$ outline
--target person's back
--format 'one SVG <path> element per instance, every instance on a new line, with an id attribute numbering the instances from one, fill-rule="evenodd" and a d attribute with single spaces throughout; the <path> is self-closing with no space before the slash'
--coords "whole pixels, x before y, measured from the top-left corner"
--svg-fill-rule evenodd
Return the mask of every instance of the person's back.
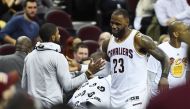
<path id="1" fill-rule="evenodd" d="M 38 48 L 34 50 L 26 57 L 25 62 L 25 66 L 28 66 L 26 67 L 24 73 L 26 70 L 27 74 L 27 75 L 30 79 L 26 82 L 30 83 L 27 85 L 29 94 L 41 99 L 42 99 L 42 103 L 44 99 L 44 101 L 49 101 L 50 104 L 42 104 L 48 106 L 52 103 L 51 102 L 57 101 L 55 102 L 58 103 L 62 102 L 63 98 L 62 93 L 62 88 L 59 86 L 61 85 L 57 79 L 58 78 L 56 72 L 58 70 L 63 68 L 59 68 L 64 66 L 66 60 L 63 55 L 58 52 L 54 51 L 53 49 L 51 50 L 40 49 L 39 51 L 37 50 Z M 58 65 L 63 64 L 63 66 L 61 66 Z M 64 71 L 64 69 L 62 73 L 66 73 Z M 47 49 L 51 49 L 52 48 L 48 48 L 47 46 Z M 64 63 L 59 63 L 62 62 Z M 46 44 L 45 47 L 46 48 Z M 66 67 L 65 69 L 67 69 Z M 47 102 L 43 102 L 45 103 Z M 43 51 L 40 51 L 41 50 Z"/>
<path id="2" fill-rule="evenodd" d="M 31 53 L 32 47 L 32 42 L 28 37 L 24 36 L 20 36 L 17 40 L 15 47 L 16 48 L 16 52 L 13 54 L 8 55 L 0 56 L 0 72 L 9 72 L 14 70 L 18 71 L 20 78 L 22 77 L 22 73 L 24 64 L 24 60 L 26 56 L 30 51 Z M 19 80 L 18 87 L 19 87 L 19 89 L 21 84 Z"/>
<path id="3" fill-rule="evenodd" d="M 39 99 L 44 107 L 49 109 L 52 106 L 59 103 L 63 103 L 63 100 L 65 96 L 66 92 L 70 91 L 75 88 L 79 87 L 80 85 L 86 81 L 87 81 L 91 74 L 86 73 L 86 72 L 75 78 L 71 78 L 71 75 L 69 71 L 69 66 L 67 60 L 63 54 L 59 53 L 61 50 L 60 46 L 55 43 L 59 41 L 60 37 L 58 28 L 54 24 L 50 23 L 47 23 L 43 25 L 42 26 L 39 33 L 41 38 L 43 42 L 38 42 L 35 48 L 30 54 L 29 53 L 25 59 L 25 60 L 22 79 L 22 88 L 26 90 L 29 94 Z M 90 73 L 95 73 L 94 69 L 90 68 Z M 96 63 L 100 65 L 102 64 L 100 63 Z"/>
<path id="4" fill-rule="evenodd" d="M 14 70 L 18 70 L 19 73 L 22 72 L 24 63 L 24 59 L 26 55 L 25 53 L 22 53 L 18 51 L 13 54 L 8 55 L 4 55 L 0 56 L 0 71 L 3 72 L 8 72 Z"/>

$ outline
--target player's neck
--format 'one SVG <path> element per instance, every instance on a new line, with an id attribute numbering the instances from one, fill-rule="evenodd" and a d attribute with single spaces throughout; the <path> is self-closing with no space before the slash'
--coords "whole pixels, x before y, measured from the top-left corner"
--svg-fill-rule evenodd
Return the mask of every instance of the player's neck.
<path id="1" fill-rule="evenodd" d="M 179 42 L 179 41 L 174 39 L 170 39 L 169 43 L 171 43 L 169 44 L 175 48 L 180 48 L 181 46 L 181 42 Z"/>
<path id="2" fill-rule="evenodd" d="M 125 33 L 124 32 L 123 37 L 119 38 L 116 39 L 116 42 L 123 42 L 127 37 L 128 39 L 128 37 L 130 34 L 132 30 L 131 29 L 127 29 Z"/>

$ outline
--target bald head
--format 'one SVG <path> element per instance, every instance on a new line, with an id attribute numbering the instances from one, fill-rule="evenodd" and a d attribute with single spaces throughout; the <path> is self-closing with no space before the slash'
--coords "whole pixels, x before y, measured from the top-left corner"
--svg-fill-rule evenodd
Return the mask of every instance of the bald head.
<path id="1" fill-rule="evenodd" d="M 180 40 L 184 42 L 185 42 L 190 45 L 190 26 L 189 25 L 184 23 L 180 21 L 175 21 L 173 22 L 169 25 L 168 30 L 170 37 L 170 38 L 175 37 L 179 37 Z"/>
<path id="2" fill-rule="evenodd" d="M 109 32 L 104 32 L 100 34 L 98 42 L 100 46 L 102 45 L 103 41 L 110 39 L 111 35 Z"/>
<path id="3" fill-rule="evenodd" d="M 175 21 L 171 23 L 170 24 L 168 27 L 169 34 L 173 32 L 176 32 L 181 31 L 181 28 L 182 30 L 185 24 L 183 22 L 179 21 Z"/>
<path id="4" fill-rule="evenodd" d="M 32 48 L 32 41 L 30 40 L 31 39 L 26 36 L 21 36 L 17 38 L 16 45 L 16 51 L 21 51 L 27 53 L 31 52 Z"/>

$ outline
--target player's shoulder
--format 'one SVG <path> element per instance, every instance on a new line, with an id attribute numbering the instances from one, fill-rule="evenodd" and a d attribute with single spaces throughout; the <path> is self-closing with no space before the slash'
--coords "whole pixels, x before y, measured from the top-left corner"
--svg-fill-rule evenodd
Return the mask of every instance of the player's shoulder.
<path id="1" fill-rule="evenodd" d="M 140 47 L 145 48 L 151 48 L 149 47 L 153 48 L 151 47 L 156 46 L 152 38 L 151 37 L 144 34 L 140 32 L 138 32 L 135 36 L 135 43 L 139 45 Z"/>
<path id="2" fill-rule="evenodd" d="M 22 15 L 16 15 L 18 16 L 14 16 L 10 19 L 13 20 L 24 20 L 24 16 Z"/>
<path id="3" fill-rule="evenodd" d="M 159 48 L 167 47 L 169 44 L 169 42 L 164 42 L 158 45 Z"/>

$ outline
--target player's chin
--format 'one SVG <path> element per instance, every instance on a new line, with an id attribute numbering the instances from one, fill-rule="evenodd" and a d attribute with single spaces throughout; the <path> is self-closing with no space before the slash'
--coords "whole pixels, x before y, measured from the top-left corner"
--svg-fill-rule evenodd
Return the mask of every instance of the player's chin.
<path id="1" fill-rule="evenodd" d="M 114 37 L 118 37 L 118 33 L 116 32 L 112 32 L 112 33 Z"/>

